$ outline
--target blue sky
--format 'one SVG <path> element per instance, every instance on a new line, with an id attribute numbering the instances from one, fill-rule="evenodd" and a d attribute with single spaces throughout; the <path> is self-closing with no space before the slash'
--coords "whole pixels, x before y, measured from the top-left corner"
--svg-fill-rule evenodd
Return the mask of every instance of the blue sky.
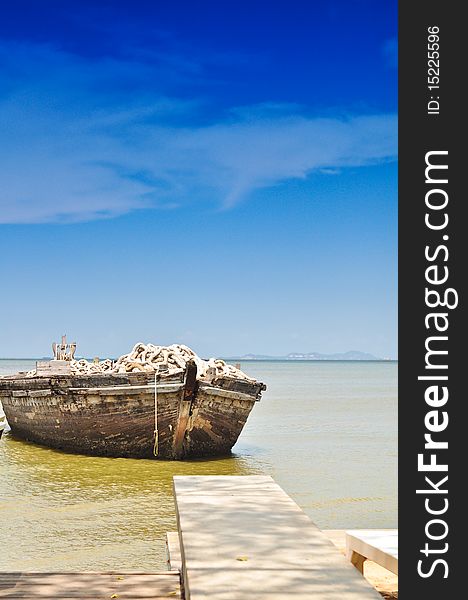
<path id="1" fill-rule="evenodd" d="M 123 353 L 137 341 L 187 343 L 204 356 L 252 353 L 283 354 L 294 351 L 338 352 L 356 349 L 388 357 L 396 357 L 397 163 L 397 10 L 395 2 L 347 1 L 207 2 L 18 2 L 4 8 L 0 28 L 0 254 L 2 291 L 0 299 L 0 356 L 47 355 L 51 342 L 65 332 L 78 341 L 80 354 L 105 356 Z"/>

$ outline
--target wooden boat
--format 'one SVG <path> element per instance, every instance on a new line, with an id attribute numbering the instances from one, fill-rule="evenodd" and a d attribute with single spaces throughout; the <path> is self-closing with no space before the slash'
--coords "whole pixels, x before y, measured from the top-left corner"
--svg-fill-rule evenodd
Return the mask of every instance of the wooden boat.
<path id="1" fill-rule="evenodd" d="M 184 372 L 178 375 L 142 373 L 118 373 L 87 375 L 75 375 L 44 369 L 36 376 L 29 376 L 25 373 L 0 378 L 0 397 L 12 434 L 23 439 L 66 451 L 101 456 L 176 459 L 196 457 L 228 455 L 237 440 L 256 401 L 260 399 L 265 384 L 243 379 L 220 377 L 210 382 L 198 380 L 196 363 L 189 361 Z"/>

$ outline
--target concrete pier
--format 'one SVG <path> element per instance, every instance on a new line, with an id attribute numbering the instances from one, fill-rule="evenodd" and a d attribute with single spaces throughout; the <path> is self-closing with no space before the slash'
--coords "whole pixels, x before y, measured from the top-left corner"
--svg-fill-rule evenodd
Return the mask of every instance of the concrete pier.
<path id="1" fill-rule="evenodd" d="M 182 568 L 182 575 L 186 600 L 269 600 L 273 598 L 303 600 L 378 600 L 380 596 L 284 491 L 268 476 L 186 476 L 174 478 L 174 485 Z"/>

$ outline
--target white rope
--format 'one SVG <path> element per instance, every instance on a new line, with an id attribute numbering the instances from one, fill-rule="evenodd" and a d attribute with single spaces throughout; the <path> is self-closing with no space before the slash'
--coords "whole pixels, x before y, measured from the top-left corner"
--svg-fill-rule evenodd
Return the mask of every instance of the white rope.
<path id="1" fill-rule="evenodd" d="M 166 347 L 149 344 L 137 343 L 130 353 L 121 356 L 115 361 L 107 359 L 97 363 L 90 363 L 84 359 L 70 361 L 71 374 L 77 375 L 123 373 L 137 372 L 154 373 L 159 366 L 164 367 L 169 375 L 182 374 L 185 370 L 188 361 L 193 360 L 197 363 L 197 378 L 206 381 L 211 381 L 219 377 L 228 377 L 250 381 L 255 381 L 237 368 L 220 359 L 214 359 L 204 360 L 197 356 L 194 351 L 184 345 L 176 344 Z"/>
<path id="2" fill-rule="evenodd" d="M 157 379 L 159 371 L 159 366 L 157 366 L 154 379 L 154 440 L 153 453 L 156 458 L 159 453 L 159 442 L 158 421 L 158 409 L 157 386 Z"/>

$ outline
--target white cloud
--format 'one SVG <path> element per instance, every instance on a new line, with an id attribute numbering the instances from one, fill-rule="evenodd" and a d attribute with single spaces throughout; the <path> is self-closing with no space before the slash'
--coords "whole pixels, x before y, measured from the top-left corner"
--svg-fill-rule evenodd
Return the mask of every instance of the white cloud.
<path id="1" fill-rule="evenodd" d="M 162 73 L 148 64 L 111 60 L 91 61 L 76 57 L 46 46 L 15 45 L 0 45 L 0 60 L 6 67 L 3 98 L 0 102 L 0 128 L 2 132 L 0 147 L 0 223 L 70 222 L 111 217 L 144 208 L 169 208 L 187 203 L 204 201 L 227 209 L 248 198 L 254 190 L 275 185 L 289 179 L 305 178 L 309 173 L 370 164 L 396 158 L 396 115 L 363 115 L 344 118 L 324 118 L 305 116 L 301 106 L 270 103 L 231 110 L 225 119 L 206 125 L 181 127 L 179 123 L 195 122 L 200 103 L 165 95 Z"/>

